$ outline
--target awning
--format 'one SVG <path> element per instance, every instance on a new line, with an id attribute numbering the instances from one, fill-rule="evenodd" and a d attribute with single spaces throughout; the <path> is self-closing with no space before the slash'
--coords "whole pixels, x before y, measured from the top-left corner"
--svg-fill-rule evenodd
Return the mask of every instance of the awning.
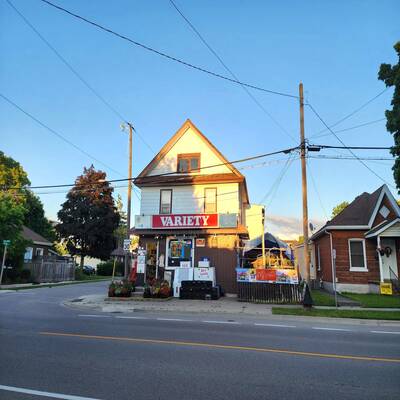
<path id="1" fill-rule="evenodd" d="M 370 230 L 365 233 L 365 237 L 368 238 L 373 238 L 378 236 L 395 237 L 400 237 L 400 218 L 395 218 L 394 220 L 388 221 L 384 221 Z"/>

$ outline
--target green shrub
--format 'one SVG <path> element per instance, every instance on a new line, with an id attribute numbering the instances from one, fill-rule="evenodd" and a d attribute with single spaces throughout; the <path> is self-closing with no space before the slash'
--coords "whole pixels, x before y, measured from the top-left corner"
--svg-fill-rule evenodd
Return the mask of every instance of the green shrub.
<path id="1" fill-rule="evenodd" d="M 97 264 L 97 275 L 104 276 L 111 276 L 113 271 L 113 269 L 114 261 L 106 261 L 108 262 L 104 262 Z M 116 262 L 115 275 L 118 276 L 123 276 L 124 274 L 124 263 L 120 262 Z"/>

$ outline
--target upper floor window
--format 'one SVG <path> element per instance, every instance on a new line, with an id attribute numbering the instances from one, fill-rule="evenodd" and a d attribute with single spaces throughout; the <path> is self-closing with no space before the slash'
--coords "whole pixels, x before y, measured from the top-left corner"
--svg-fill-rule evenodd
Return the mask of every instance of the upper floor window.
<path id="1" fill-rule="evenodd" d="M 363 239 L 349 239 L 349 248 L 350 266 L 350 270 L 357 271 L 366 271 L 367 269 L 366 257 L 365 242 Z"/>
<path id="2" fill-rule="evenodd" d="M 215 188 L 205 188 L 204 195 L 204 212 L 207 213 L 216 213 L 217 211 L 217 189 Z"/>
<path id="3" fill-rule="evenodd" d="M 172 189 L 161 189 L 160 192 L 160 214 L 171 214 L 172 210 Z"/>
<path id="4" fill-rule="evenodd" d="M 198 171 L 200 167 L 200 153 L 191 153 L 189 154 L 178 154 L 177 164 L 177 168 L 178 172 L 191 172 Z"/>

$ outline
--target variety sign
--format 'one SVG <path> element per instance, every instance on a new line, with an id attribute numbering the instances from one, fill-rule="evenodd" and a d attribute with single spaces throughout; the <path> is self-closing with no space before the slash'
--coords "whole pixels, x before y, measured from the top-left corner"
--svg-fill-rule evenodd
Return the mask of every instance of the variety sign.
<path id="1" fill-rule="evenodd" d="M 167 215 L 152 215 L 152 227 L 155 228 L 167 229 L 171 228 L 175 229 L 184 228 L 213 228 L 218 227 L 218 214 L 171 214 Z"/>
<path id="2" fill-rule="evenodd" d="M 253 269 L 237 268 L 237 282 L 258 282 L 281 283 L 286 283 L 295 284 L 299 283 L 297 272 L 295 269 Z"/>

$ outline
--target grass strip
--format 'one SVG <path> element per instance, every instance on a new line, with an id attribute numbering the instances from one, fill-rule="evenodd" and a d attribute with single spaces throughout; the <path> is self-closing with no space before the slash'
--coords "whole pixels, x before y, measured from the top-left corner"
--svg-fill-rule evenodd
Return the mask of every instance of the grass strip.
<path id="1" fill-rule="evenodd" d="M 277 315 L 292 315 L 303 316 L 320 317 L 343 318 L 371 319 L 384 320 L 400 320 L 400 311 L 390 311 L 368 310 L 357 310 L 315 309 L 307 310 L 303 308 L 294 308 L 272 307 L 272 314 Z"/>
<path id="2" fill-rule="evenodd" d="M 400 296 L 373 294 L 360 294 L 346 293 L 342 293 L 343 296 L 347 297 L 356 301 L 360 303 L 362 307 L 369 308 L 400 308 Z"/>

